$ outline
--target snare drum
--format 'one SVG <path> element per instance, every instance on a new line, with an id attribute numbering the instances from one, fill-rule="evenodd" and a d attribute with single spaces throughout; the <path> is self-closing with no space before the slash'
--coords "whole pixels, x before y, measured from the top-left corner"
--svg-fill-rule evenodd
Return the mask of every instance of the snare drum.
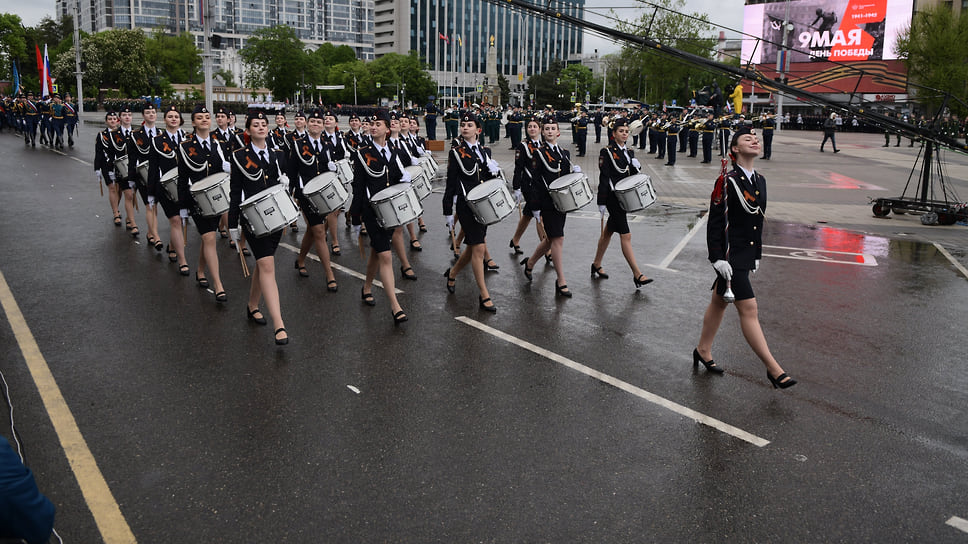
<path id="1" fill-rule="evenodd" d="M 191 184 L 190 193 L 203 217 L 216 217 L 228 211 L 230 199 L 229 188 L 230 174 L 222 172 L 207 176 L 198 182 Z"/>
<path id="2" fill-rule="evenodd" d="M 240 210 L 248 231 L 256 237 L 261 238 L 282 230 L 298 219 L 298 212 L 294 203 L 288 192 L 284 190 L 282 185 L 274 185 L 252 196 L 241 203 Z"/>
<path id="3" fill-rule="evenodd" d="M 467 193 L 466 200 L 477 221 L 484 225 L 490 225 L 500 221 L 512 213 L 514 206 L 514 201 L 503 180 L 499 179 L 493 179 L 477 186 Z"/>
<path id="4" fill-rule="evenodd" d="M 177 186 L 178 178 L 178 171 L 177 167 L 169 170 L 162 175 L 160 179 L 160 183 L 164 192 L 172 203 L 179 203 Z"/>
<path id="5" fill-rule="evenodd" d="M 370 202 L 375 213 L 378 224 L 385 230 L 405 224 L 418 218 L 423 212 L 422 207 L 411 184 L 405 183 L 399 183 L 382 190 L 371 197 Z"/>
<path id="6" fill-rule="evenodd" d="M 654 203 L 656 199 L 655 193 L 651 183 L 650 177 L 646 174 L 639 174 L 627 177 L 615 184 L 614 191 L 620 206 L 626 212 L 635 212 L 646 208 Z"/>
<path id="7" fill-rule="evenodd" d="M 565 175 L 558 178 L 549 186 L 549 194 L 553 201 L 555 208 L 562 213 L 567 213 L 577 210 L 591 202 L 593 198 L 586 174 L 580 172 Z"/>
<path id="8" fill-rule="evenodd" d="M 419 158 L 419 165 L 422 169 L 427 179 L 430 180 L 434 178 L 436 174 L 437 169 L 435 165 L 432 161 L 432 157 L 426 155 Z"/>
<path id="9" fill-rule="evenodd" d="M 148 178 L 148 161 L 143 161 L 137 164 L 137 171 L 141 179 L 142 184 L 147 184 Z"/>
<path id="10" fill-rule="evenodd" d="M 126 154 L 125 156 L 118 158 L 114 162 L 115 169 L 119 180 L 127 178 L 129 173 L 128 168 L 128 158 Z"/>
<path id="11" fill-rule="evenodd" d="M 432 187 L 429 181 L 430 177 L 426 173 L 421 166 L 409 166 L 404 169 L 411 175 L 411 182 L 418 200 L 422 201 L 432 193 Z"/>
<path id="12" fill-rule="evenodd" d="M 303 188 L 303 194 L 309 202 L 314 213 L 324 216 L 342 207 L 348 199 L 349 195 L 338 174 L 331 172 L 326 172 L 315 177 L 305 184 Z"/>
<path id="13" fill-rule="evenodd" d="M 354 178 L 354 174 L 353 167 L 349 159 L 343 159 L 335 161 L 337 168 L 337 175 L 344 185 L 350 185 Z"/>

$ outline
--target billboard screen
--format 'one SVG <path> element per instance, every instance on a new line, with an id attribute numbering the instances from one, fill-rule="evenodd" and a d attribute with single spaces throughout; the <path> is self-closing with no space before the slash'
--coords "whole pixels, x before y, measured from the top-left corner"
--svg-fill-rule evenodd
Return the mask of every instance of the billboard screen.
<path id="1" fill-rule="evenodd" d="M 783 23 L 788 13 L 792 28 L 787 34 L 788 62 L 795 63 L 832 61 L 839 62 L 885 60 L 897 59 L 893 50 L 899 32 L 910 24 L 914 0 L 789 0 L 763 4 L 747 5 L 744 9 L 744 32 L 748 35 L 743 39 L 742 52 L 743 63 L 764 64 L 777 62 L 777 54 L 783 39 Z"/>

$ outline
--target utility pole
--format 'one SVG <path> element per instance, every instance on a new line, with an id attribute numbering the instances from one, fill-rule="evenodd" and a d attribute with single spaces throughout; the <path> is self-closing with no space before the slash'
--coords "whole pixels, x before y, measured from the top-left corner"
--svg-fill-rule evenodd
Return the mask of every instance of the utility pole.
<path id="1" fill-rule="evenodd" d="M 777 56 L 777 70 L 779 74 L 780 83 L 785 83 L 785 73 L 789 65 L 789 60 L 787 54 L 787 44 L 788 34 L 794 27 L 790 20 L 790 1 L 786 0 L 785 5 L 785 14 L 783 24 L 782 44 Z M 776 131 L 782 131 L 783 127 L 783 95 L 781 91 L 777 93 Z"/>
<path id="2" fill-rule="evenodd" d="M 203 32 L 204 37 L 203 54 L 204 86 L 204 90 L 206 106 L 209 112 L 213 112 L 213 93 L 212 70 L 211 31 L 211 5 L 210 0 L 203 0 L 201 4 L 202 8 Z"/>
<path id="3" fill-rule="evenodd" d="M 77 118 L 79 130 L 84 128 L 83 111 L 83 102 L 82 79 L 83 73 L 81 69 L 81 43 L 79 31 L 79 13 L 78 4 L 79 0 L 71 0 L 72 15 L 74 27 L 73 34 L 73 39 L 75 51 L 75 69 L 77 93 Z"/>

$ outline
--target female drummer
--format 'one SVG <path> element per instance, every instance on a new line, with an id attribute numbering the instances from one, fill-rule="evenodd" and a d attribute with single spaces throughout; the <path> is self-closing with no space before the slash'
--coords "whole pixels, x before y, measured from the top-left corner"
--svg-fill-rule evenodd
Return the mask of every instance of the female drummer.
<path id="1" fill-rule="evenodd" d="M 324 115 L 317 109 L 308 116 L 308 131 L 305 137 L 293 141 L 289 164 L 291 177 L 294 183 L 294 194 L 304 215 L 308 228 L 302 239 L 300 250 L 295 263 L 295 267 L 301 277 L 308 277 L 308 272 L 305 266 L 305 260 L 311 247 L 315 246 L 317 254 L 326 274 L 328 291 L 335 292 L 338 288 L 331 265 L 329 250 L 326 240 L 327 216 L 338 214 L 338 210 L 324 216 L 313 211 L 314 207 L 303 193 L 303 186 L 314 178 L 326 172 L 335 172 L 337 167 L 331 159 L 327 146 L 322 140 L 324 124 Z"/>
<path id="2" fill-rule="evenodd" d="M 230 238 L 239 244 L 239 233 L 240 205 L 243 200 L 277 184 L 283 184 L 284 191 L 289 181 L 282 173 L 285 168 L 284 156 L 282 152 L 269 146 L 267 139 L 269 134 L 268 120 L 264 111 L 258 110 L 247 117 L 245 126 L 249 144 L 233 152 L 231 164 L 231 184 L 229 218 Z M 261 238 L 249 237 L 248 242 L 256 261 L 256 268 L 253 274 L 247 306 L 248 319 L 265 326 L 266 320 L 259 308 L 259 302 L 264 298 L 269 315 L 273 322 L 276 345 L 286 345 L 290 341 L 282 317 L 278 289 L 275 277 L 274 254 L 282 236 L 282 230 Z"/>
<path id="3" fill-rule="evenodd" d="M 153 207 L 159 202 L 169 222 L 170 232 L 170 243 L 167 248 L 168 257 L 171 262 L 178 262 L 180 275 L 189 276 L 189 267 L 184 253 L 185 243 L 182 226 L 188 216 L 187 211 L 181 216 L 179 203 L 171 198 L 160 183 L 162 175 L 178 167 L 179 156 L 176 151 L 184 136 L 180 128 L 183 120 L 176 106 L 170 106 L 164 114 L 165 129 L 152 140 L 152 148 L 149 156 L 148 203 L 149 207 Z"/>
<path id="4" fill-rule="evenodd" d="M 531 169 L 535 154 L 542 144 L 540 122 L 538 118 L 532 117 L 527 119 L 526 128 L 527 139 L 518 143 L 515 149 L 515 166 L 512 183 L 516 205 L 520 204 L 523 199 L 525 203 L 523 212 L 520 216 L 516 230 L 508 246 L 517 254 L 522 254 L 519 244 L 520 240 L 533 217 L 535 200 L 531 197 L 531 186 L 533 182 L 533 174 Z M 546 236 L 541 223 L 537 220 L 535 224 L 539 240 L 544 240 Z"/>
<path id="5" fill-rule="evenodd" d="M 158 230 L 157 213 L 155 207 L 148 205 L 147 179 L 142 179 L 138 166 L 149 161 L 153 138 L 160 132 L 155 126 L 157 112 L 154 103 L 147 101 L 143 104 L 142 113 L 143 121 L 141 126 L 133 132 L 129 140 L 127 153 L 129 158 L 129 179 L 136 181 L 137 189 L 145 208 L 147 228 L 147 239 L 149 246 L 153 246 L 157 251 L 161 251 L 164 245 L 160 238 Z"/>
<path id="6" fill-rule="evenodd" d="M 427 153 L 412 134 L 411 129 L 412 123 L 415 123 L 415 118 L 404 115 L 399 119 L 400 127 L 400 134 L 399 136 L 400 148 L 406 153 L 411 165 L 419 165 L 419 158 Z M 418 238 L 413 220 L 406 225 L 406 227 L 409 237 L 409 243 L 412 250 L 417 251 L 422 251 L 423 249 Z M 420 232 L 426 232 L 426 227 L 423 219 L 421 215 L 417 220 Z"/>
<path id="7" fill-rule="evenodd" d="M 713 341 L 724 316 L 728 303 L 724 296 L 729 289 L 733 293 L 743 335 L 756 354 L 766 366 L 768 379 L 775 388 L 787 388 L 797 384 L 796 380 L 786 374 L 770 352 L 758 319 L 758 310 L 749 275 L 757 270 L 762 253 L 762 229 L 767 201 L 765 177 L 754 171 L 754 159 L 760 154 L 760 142 L 748 127 L 742 127 L 733 134 L 730 144 L 730 156 L 733 160 L 733 168 L 728 174 L 724 171 L 716 183 L 711 199 L 707 232 L 708 257 L 717 274 L 713 287 L 715 289 L 704 315 L 701 336 L 693 354 L 694 367 L 701 363 L 710 371 L 721 374 L 724 370 L 713 361 L 711 350 Z"/>
<path id="8" fill-rule="evenodd" d="M 393 229 L 386 230 L 380 226 L 369 198 L 390 185 L 410 182 L 395 151 L 386 144 L 390 128 L 390 119 L 386 112 L 380 110 L 371 123 L 372 145 L 363 145 L 356 151 L 357 157 L 354 166 L 353 197 L 350 210 L 355 237 L 360 240 L 362 224 L 366 225 L 372 250 L 369 256 L 365 281 L 361 291 L 361 297 L 364 303 L 370 306 L 376 306 L 372 291 L 372 286 L 375 275 L 379 271 L 384 290 L 389 300 L 395 325 L 405 322 L 408 318 L 396 298 L 393 272 L 392 268 L 391 241 L 394 233 Z"/>
<path id="9" fill-rule="evenodd" d="M 326 146 L 326 150 L 329 158 L 327 162 L 335 162 L 347 158 L 348 150 L 348 145 L 342 132 L 338 131 L 338 117 L 334 111 L 326 110 L 323 114 L 323 124 L 322 141 Z M 324 234 L 328 234 L 329 242 L 333 255 L 341 256 L 341 249 L 338 234 L 338 213 L 334 213 L 327 216 Z M 324 236 L 322 244 L 326 245 L 326 237 Z"/>
<path id="10" fill-rule="evenodd" d="M 137 238 L 140 232 L 135 219 L 134 192 L 136 185 L 135 180 L 130 177 L 130 168 L 123 172 L 116 170 L 118 190 L 123 192 L 124 203 L 126 218 L 126 228 L 133 237 Z M 130 107 L 124 106 L 118 114 L 120 125 L 112 134 L 112 143 L 114 154 L 116 159 L 128 156 L 128 148 L 133 129 L 131 124 L 133 117 Z"/>
<path id="11" fill-rule="evenodd" d="M 182 215 L 190 212 L 202 241 L 197 270 L 195 275 L 198 286 L 207 289 L 210 285 L 210 280 L 215 293 L 215 300 L 220 303 L 228 300 L 220 278 L 218 258 L 216 248 L 216 232 L 218 228 L 219 216 L 206 217 L 201 214 L 190 193 L 191 185 L 215 173 L 231 171 L 230 164 L 226 159 L 228 156 L 219 140 L 210 134 L 211 124 L 211 115 L 203 104 L 194 108 L 191 118 L 194 134 L 186 138 L 179 146 L 179 167 L 178 188 L 180 211 Z"/>
<path id="12" fill-rule="evenodd" d="M 531 257 L 523 259 L 520 264 L 524 265 L 524 274 L 531 282 L 533 266 L 550 248 L 553 263 L 557 277 L 555 287 L 557 296 L 568 297 L 573 296 L 565 280 L 563 261 L 563 250 L 565 214 L 557 210 L 547 188 L 558 178 L 572 172 L 581 172 L 580 166 L 571 164 L 569 151 L 558 146 L 560 132 L 557 121 L 554 117 L 548 116 L 542 124 L 542 134 L 544 142 L 532 159 L 532 171 L 534 176 L 532 186 L 532 206 L 534 218 L 543 224 L 547 237 L 539 243 Z"/>
<path id="13" fill-rule="evenodd" d="M 499 165 L 491 156 L 491 151 L 478 141 L 482 127 L 479 119 L 471 113 L 465 113 L 460 120 L 460 143 L 452 149 L 448 156 L 447 182 L 443 198 L 443 211 L 449 229 L 454 230 L 454 204 L 456 195 L 456 214 L 461 224 L 468 250 L 462 252 L 456 264 L 445 272 L 447 290 L 451 293 L 455 293 L 455 280 L 458 273 L 470 262 L 479 290 L 479 307 L 493 314 L 497 310 L 488 292 L 484 277 L 485 257 L 485 239 L 487 227 L 477 221 L 465 198 L 468 192 L 482 183 L 499 175 Z"/>
<path id="14" fill-rule="evenodd" d="M 595 258 L 591 265 L 591 277 L 606 279 L 610 276 L 602 270 L 601 263 L 613 234 L 619 233 L 622 252 L 633 273 L 633 279 L 636 289 L 653 281 L 642 273 L 636 262 L 631 242 L 631 235 L 626 212 L 622 208 L 613 190 L 614 185 L 626 177 L 640 173 L 641 165 L 631 149 L 626 146 L 630 131 L 627 119 L 621 118 L 612 124 L 613 140 L 601 150 L 599 159 L 600 173 L 597 201 L 602 218 L 608 211 L 608 219 L 604 226 L 598 244 Z"/>
<path id="15" fill-rule="evenodd" d="M 95 145 L 94 170 L 99 185 L 103 182 L 108 188 L 109 203 L 112 209 L 114 225 L 120 227 L 122 224 L 121 214 L 119 210 L 121 195 L 114 170 L 115 151 L 113 145 L 113 135 L 119 124 L 118 114 L 110 110 L 105 116 L 106 129 L 97 134 Z"/>
<path id="16" fill-rule="evenodd" d="M 405 168 L 414 165 L 415 163 L 400 138 L 401 126 L 401 114 L 394 111 L 389 112 L 390 127 L 390 131 L 387 137 L 387 146 L 393 150 L 397 159 L 400 163 L 401 167 Z M 401 262 L 400 269 L 402 278 L 413 281 L 417 280 L 417 275 L 413 270 L 406 251 L 403 239 L 403 227 L 397 227 L 394 231 L 392 239 L 393 250 L 397 255 Z M 410 180 L 410 176 L 407 173 L 406 179 Z"/>

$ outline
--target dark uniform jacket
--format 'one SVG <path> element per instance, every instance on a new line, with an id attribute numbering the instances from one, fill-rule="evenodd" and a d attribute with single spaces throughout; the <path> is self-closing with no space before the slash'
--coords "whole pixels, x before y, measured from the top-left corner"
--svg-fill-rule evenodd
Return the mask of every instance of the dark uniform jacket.
<path id="1" fill-rule="evenodd" d="M 708 259 L 712 262 L 726 259 L 728 242 L 728 261 L 733 268 L 750 270 L 754 268 L 755 260 L 760 259 L 762 254 L 762 230 L 767 200 L 765 178 L 754 171 L 754 181 L 749 180 L 740 168 L 734 165 L 732 170 L 717 180 L 711 199 L 707 232 Z"/>
<path id="2" fill-rule="evenodd" d="M 533 208 L 541 209 L 554 208 L 553 202 L 548 191 L 548 186 L 560 177 L 571 173 L 572 167 L 570 160 L 570 152 L 558 144 L 559 153 L 556 153 L 548 143 L 544 142 L 534 155 L 532 161 L 533 182 L 532 187 L 532 197 L 537 205 L 532 205 Z"/>
<path id="3" fill-rule="evenodd" d="M 467 142 L 462 140 L 460 145 L 451 149 L 448 158 L 448 163 L 445 192 L 443 198 L 443 215 L 453 215 L 454 198 L 456 195 L 459 207 L 464 202 L 466 193 L 478 185 L 494 177 L 486 166 L 486 160 L 481 158 L 480 153 L 482 151 L 487 159 L 491 159 L 491 150 L 478 141 L 477 146 L 480 152 L 475 152 Z"/>
<path id="4" fill-rule="evenodd" d="M 284 153 L 278 149 L 272 147 L 271 138 L 267 142 L 267 162 L 263 162 L 251 144 L 236 150 L 232 155 L 231 174 L 230 204 L 228 220 L 230 228 L 238 228 L 240 213 L 240 205 L 242 201 L 272 186 L 279 184 L 279 174 L 286 171 L 286 163 Z"/>
<path id="5" fill-rule="evenodd" d="M 613 186 L 626 177 L 638 174 L 639 170 L 630 164 L 630 159 L 635 157 L 631 147 L 627 145 L 624 151 L 613 142 L 600 150 L 599 165 L 600 172 L 597 199 L 597 205 L 606 205 L 606 201 L 613 195 Z"/>
<path id="6" fill-rule="evenodd" d="M 128 179 L 133 180 L 143 186 L 147 187 L 147 179 L 143 179 L 138 172 L 139 165 L 148 163 L 151 151 L 151 140 L 148 135 L 145 127 L 141 126 L 133 132 L 128 141 L 127 153 L 128 157 Z M 164 130 L 155 126 L 154 131 L 156 135 Z"/>
<path id="7" fill-rule="evenodd" d="M 291 185 L 294 191 L 300 191 L 310 181 L 317 176 L 329 171 L 328 164 L 331 160 L 324 138 L 325 132 L 319 138 L 320 151 L 317 153 L 312 139 L 308 133 L 301 137 L 292 141 L 288 162 Z"/>
<path id="8" fill-rule="evenodd" d="M 532 169 L 535 152 L 539 149 L 541 144 L 529 139 L 519 143 L 515 150 L 515 163 L 514 172 L 512 180 L 512 188 L 516 190 L 520 189 L 525 199 L 529 201 L 533 199 L 531 197 L 533 174 Z"/>
<path id="9" fill-rule="evenodd" d="M 222 164 L 229 156 L 222 146 L 224 145 L 211 135 L 208 140 L 210 150 L 206 151 L 198 137 L 193 134 L 187 138 L 178 146 L 179 158 L 178 172 L 179 170 L 178 184 L 179 208 L 193 210 L 195 206 L 194 200 L 191 196 L 190 189 L 191 185 L 213 174 L 223 172 Z"/>
<path id="10" fill-rule="evenodd" d="M 367 145 L 359 148 L 356 152 L 357 157 L 354 163 L 353 197 L 350 211 L 353 225 L 361 225 L 364 207 L 369 208 L 370 197 L 389 186 L 400 183 L 403 176 L 403 171 L 398 163 L 399 152 L 388 146 L 391 154 L 389 163 L 380 151 L 374 145 Z"/>
<path id="11" fill-rule="evenodd" d="M 177 144 L 169 135 L 168 131 L 162 128 L 151 143 L 151 151 L 149 157 L 148 195 L 158 198 L 165 192 L 160 185 L 161 176 L 174 168 L 178 168 Z M 168 199 L 167 195 L 163 197 Z"/>

